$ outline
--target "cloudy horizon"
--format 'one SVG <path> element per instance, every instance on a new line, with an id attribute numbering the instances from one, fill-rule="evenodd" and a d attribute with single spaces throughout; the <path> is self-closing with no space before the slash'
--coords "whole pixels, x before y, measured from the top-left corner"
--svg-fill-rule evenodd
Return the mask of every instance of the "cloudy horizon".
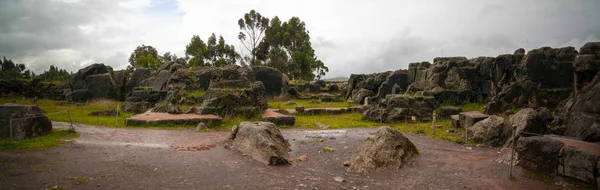
<path id="1" fill-rule="evenodd" d="M 304 0 L 282 1 L 209 0 L 205 1 L 185 0 L 5 0 L 0 2 L 0 55 L 24 64 L 36 73 L 40 73 L 52 64 L 73 72 L 92 63 L 104 63 L 120 70 L 127 66 L 129 54 L 139 45 L 152 45 L 162 54 L 168 51 L 181 56 L 192 35 L 199 35 L 204 41 L 213 33 L 223 36 L 228 44 L 233 44 L 241 54 L 248 54 L 237 38 L 239 31 L 237 20 L 252 9 L 269 18 L 276 16 L 285 21 L 295 15 L 305 22 L 316 54 L 330 70 L 326 78 L 347 77 L 352 73 L 371 73 L 389 70 L 406 69 L 409 62 L 431 61 L 436 56 L 464 56 L 469 58 L 479 56 L 496 56 L 500 54 L 510 53 L 519 48 L 531 49 L 545 46 L 556 47 L 573 46 L 578 50 L 585 42 L 600 41 L 600 12 L 596 10 L 600 5 L 600 1 L 580 0 L 567 1 L 553 0 L 467 1 L 424 0 L 396 1 L 386 0 L 362 1 L 333 0 L 325 1 Z"/>

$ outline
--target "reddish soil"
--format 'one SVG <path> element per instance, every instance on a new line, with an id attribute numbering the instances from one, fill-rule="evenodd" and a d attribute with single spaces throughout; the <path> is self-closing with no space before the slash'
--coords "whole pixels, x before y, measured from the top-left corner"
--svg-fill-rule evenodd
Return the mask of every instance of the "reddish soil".
<path id="1" fill-rule="evenodd" d="M 228 132 L 196 132 L 192 130 L 166 130 L 110 128 L 78 125 L 76 129 L 81 135 L 74 144 L 69 144 L 45 150 L 14 153 L 0 151 L 0 189 L 39 189 L 56 186 L 66 189 L 553 189 L 576 188 L 569 184 L 545 184 L 539 181 L 526 178 L 519 167 L 515 167 L 515 180 L 507 179 L 508 166 L 493 161 L 498 155 L 498 148 L 467 148 L 461 145 L 414 134 L 405 134 L 419 149 L 420 155 L 411 163 L 400 169 L 389 169 L 366 174 L 347 173 L 343 163 L 356 148 L 377 129 L 362 128 L 338 130 L 311 130 L 289 129 L 282 130 L 284 137 L 290 142 L 292 150 L 289 157 L 296 158 L 306 154 L 307 161 L 296 160 L 291 166 L 267 166 L 239 153 L 224 148 L 219 144 L 228 138 Z M 324 152 L 320 150 L 325 146 L 333 148 L 335 152 Z M 65 123 L 55 123 L 55 128 L 68 128 Z M 342 177 L 345 182 L 336 182 L 333 177 Z"/>

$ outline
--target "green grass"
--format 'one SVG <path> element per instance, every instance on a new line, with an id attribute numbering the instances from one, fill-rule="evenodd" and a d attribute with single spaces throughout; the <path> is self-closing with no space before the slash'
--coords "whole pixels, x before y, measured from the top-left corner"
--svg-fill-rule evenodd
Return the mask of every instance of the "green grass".
<path id="1" fill-rule="evenodd" d="M 204 95 L 204 91 L 202 90 L 194 90 L 190 91 L 186 91 L 185 93 L 187 97 L 202 97 Z"/>
<path id="2" fill-rule="evenodd" d="M 116 109 L 118 104 L 120 106 L 121 102 L 109 100 L 95 100 L 81 106 L 77 106 L 73 104 L 61 105 L 55 105 L 55 101 L 42 99 L 37 101 L 37 105 L 47 113 L 50 120 L 55 121 L 69 122 L 69 116 L 66 112 L 54 115 L 53 113 L 69 110 L 71 118 L 73 122 L 99 126 L 107 126 L 111 127 L 115 126 L 115 116 L 89 116 L 89 113 L 96 111 Z M 11 97 L 13 98 L 0 98 L 0 104 L 16 101 L 19 104 L 32 105 L 32 103 L 27 99 Z M 134 114 L 131 113 L 119 112 L 119 116 L 116 122 L 116 127 L 125 127 L 125 119 L 130 117 Z"/>
<path id="3" fill-rule="evenodd" d="M 321 102 L 317 104 L 311 104 L 312 100 L 310 99 L 292 99 L 289 101 L 293 101 L 297 104 L 291 105 L 285 105 L 287 101 L 268 101 L 268 106 L 269 108 L 280 109 L 293 109 L 298 106 L 303 106 L 306 108 L 342 108 L 355 106 L 358 104 L 352 104 L 348 102 Z"/>
<path id="4" fill-rule="evenodd" d="M 73 131 L 67 130 L 55 130 L 48 134 L 43 136 L 26 139 L 15 141 L 12 144 L 9 139 L 4 139 L 0 140 L 0 151 L 16 151 L 33 150 L 46 149 L 44 148 L 54 147 L 58 146 L 62 144 L 71 142 L 73 141 L 67 141 L 72 138 L 79 137 L 79 134 Z"/>
<path id="5" fill-rule="evenodd" d="M 458 107 L 462 107 L 462 111 L 464 112 L 471 111 L 475 111 L 484 112 L 484 107 L 485 109 L 486 104 L 480 103 L 471 103 Z"/>
<path id="6" fill-rule="evenodd" d="M 345 128 L 364 127 L 370 127 L 385 126 L 386 124 L 370 121 L 365 120 L 361 120 L 362 115 L 359 113 L 350 113 L 346 114 L 326 115 L 295 115 L 296 121 L 295 125 L 296 127 L 312 129 L 318 129 L 318 126 L 314 123 L 319 123 L 329 125 L 331 129 Z"/>

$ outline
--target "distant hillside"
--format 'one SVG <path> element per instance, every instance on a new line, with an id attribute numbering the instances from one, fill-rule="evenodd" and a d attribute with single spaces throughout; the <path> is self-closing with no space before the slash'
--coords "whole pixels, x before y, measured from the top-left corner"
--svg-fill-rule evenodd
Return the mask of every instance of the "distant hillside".
<path id="1" fill-rule="evenodd" d="M 350 78 L 344 77 L 333 77 L 335 78 L 323 79 L 325 81 L 346 81 Z"/>

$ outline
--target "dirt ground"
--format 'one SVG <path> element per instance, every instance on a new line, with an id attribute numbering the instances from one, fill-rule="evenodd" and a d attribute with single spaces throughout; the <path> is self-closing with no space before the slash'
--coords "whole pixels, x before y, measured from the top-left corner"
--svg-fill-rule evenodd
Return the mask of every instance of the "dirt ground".
<path id="1" fill-rule="evenodd" d="M 342 162 L 377 129 L 358 128 L 338 130 L 317 130 L 283 129 L 282 133 L 292 146 L 291 158 L 307 155 L 308 161 L 296 161 L 290 166 L 267 166 L 239 153 L 226 149 L 219 143 L 227 138 L 228 132 L 197 132 L 193 130 L 166 130 L 122 128 L 112 128 L 79 125 L 75 127 L 81 136 L 75 143 L 45 150 L 14 153 L 0 152 L 0 189 L 40 189 L 57 186 L 64 189 L 575 189 L 572 185 L 564 183 L 546 184 L 537 180 L 526 178 L 519 167 L 515 167 L 515 180 L 508 179 L 508 166 L 494 161 L 498 156 L 498 148 L 468 148 L 458 144 L 413 134 L 405 134 L 419 149 L 420 154 L 414 162 L 400 169 L 392 169 L 374 172 L 367 175 L 348 173 Z M 54 122 L 55 128 L 68 128 L 66 123 Z M 324 152 L 320 150 L 325 146 L 333 148 L 335 152 Z M 333 177 L 342 177 L 344 182 L 336 182 Z"/>

